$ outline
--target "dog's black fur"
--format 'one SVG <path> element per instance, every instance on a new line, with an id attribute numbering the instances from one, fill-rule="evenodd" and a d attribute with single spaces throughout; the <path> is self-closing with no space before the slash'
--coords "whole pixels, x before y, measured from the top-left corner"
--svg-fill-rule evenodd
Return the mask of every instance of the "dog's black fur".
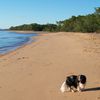
<path id="1" fill-rule="evenodd" d="M 80 78 L 77 80 L 83 84 L 87 83 L 86 82 L 86 76 L 84 75 L 79 75 Z"/>
<path id="2" fill-rule="evenodd" d="M 68 76 L 66 79 L 66 84 L 68 88 L 69 86 L 70 90 L 73 90 L 73 88 L 77 89 L 79 86 L 79 84 L 85 85 L 86 83 L 86 76 L 84 75 L 77 75 L 79 76 L 75 75 L 70 75 L 72 76 Z M 79 91 L 81 88 L 80 86 L 80 88 Z"/>
<path id="3" fill-rule="evenodd" d="M 72 76 L 68 76 L 66 80 L 66 85 L 71 88 L 72 86 L 76 88 L 77 88 L 78 84 L 78 80 L 76 75 L 70 75 Z"/>

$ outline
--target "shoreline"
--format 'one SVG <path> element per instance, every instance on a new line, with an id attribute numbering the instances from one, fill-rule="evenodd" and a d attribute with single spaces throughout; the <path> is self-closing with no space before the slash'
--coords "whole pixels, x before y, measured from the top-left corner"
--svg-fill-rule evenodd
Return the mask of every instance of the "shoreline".
<path id="1" fill-rule="evenodd" d="M 22 31 L 18 30 L 8 30 L 6 31 L 10 32 L 23 33 L 28 34 L 32 33 L 41 34 L 46 34 L 51 32 L 39 31 L 24 31 L 20 30 Z"/>
<path id="2" fill-rule="evenodd" d="M 55 32 L 44 32 L 43 31 L 41 32 L 41 31 L 16 31 L 16 30 L 7 30 L 7 32 L 16 32 L 16 33 L 21 33 L 21 34 L 38 34 L 37 36 L 32 36 L 32 37 L 31 36 L 29 41 L 19 46 L 19 47 L 16 47 L 14 50 L 9 50 L 9 51 L 3 54 L 0 54 L 0 59 L 3 56 L 7 55 L 8 54 L 12 53 L 12 52 L 15 52 L 20 49 L 23 48 L 28 45 L 30 44 L 37 41 L 36 39 L 38 39 L 39 38 L 39 36 L 44 36 L 47 35 L 48 33 L 50 34 L 50 33 L 55 33 Z M 56 32 L 56 33 L 59 33 L 59 32 Z M 35 39 L 35 40 L 34 39 Z M 35 40 L 36 40 L 36 41 Z"/>
<path id="3" fill-rule="evenodd" d="M 38 34 L 37 36 L 33 36 L 29 37 L 29 40 L 24 42 L 24 43 L 18 46 L 14 47 L 13 47 L 4 53 L 0 53 L 0 57 L 4 56 L 13 52 L 15 52 L 15 51 L 24 47 L 27 45 L 28 45 L 36 41 L 35 38 L 36 38 L 40 35 Z M 14 32 L 18 33 L 22 33 L 29 34 L 24 31 L 23 32 L 17 31 L 19 32 L 13 31 Z M 37 33 L 32 33 L 35 34 Z M 31 32 L 30 31 L 30 33 L 31 33 Z"/>
<path id="4" fill-rule="evenodd" d="M 3 54 L 0 54 L 0 58 L 4 56 L 8 55 L 15 52 L 20 49 L 24 48 L 25 46 L 29 45 L 34 42 L 36 42 L 35 38 L 39 37 L 37 36 L 34 36 L 30 37 L 30 40 L 23 44 L 17 47 L 13 50 L 10 50 Z"/>

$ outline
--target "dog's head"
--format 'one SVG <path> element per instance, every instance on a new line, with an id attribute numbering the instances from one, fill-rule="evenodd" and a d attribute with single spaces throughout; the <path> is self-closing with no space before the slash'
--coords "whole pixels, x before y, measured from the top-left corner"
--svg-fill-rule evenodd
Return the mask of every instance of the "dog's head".
<path id="1" fill-rule="evenodd" d="M 80 89 L 84 89 L 86 82 L 86 76 L 84 75 L 78 75 L 78 81 Z"/>

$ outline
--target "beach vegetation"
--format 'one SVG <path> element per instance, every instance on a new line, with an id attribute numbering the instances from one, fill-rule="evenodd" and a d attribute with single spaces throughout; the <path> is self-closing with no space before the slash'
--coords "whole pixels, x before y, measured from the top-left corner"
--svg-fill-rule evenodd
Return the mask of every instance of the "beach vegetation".
<path id="1" fill-rule="evenodd" d="M 10 27 L 10 30 L 26 30 L 30 31 L 28 30 L 35 31 L 48 31 L 53 32 L 58 31 L 73 32 L 85 32 L 83 33 L 87 32 L 92 33 L 94 32 L 99 33 L 100 31 L 100 7 L 96 7 L 98 8 L 95 8 L 95 12 L 91 14 L 86 15 L 72 16 L 71 18 L 63 20 L 64 21 L 57 21 L 56 24 L 48 24 L 50 23 L 46 24 L 36 24 L 38 23 L 26 24 L 22 25 L 13 27 L 14 26 Z"/>

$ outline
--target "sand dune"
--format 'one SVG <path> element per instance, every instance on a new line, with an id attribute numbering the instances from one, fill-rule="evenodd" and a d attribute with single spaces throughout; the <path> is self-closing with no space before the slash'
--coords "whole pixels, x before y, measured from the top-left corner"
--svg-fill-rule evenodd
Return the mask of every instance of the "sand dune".
<path id="1" fill-rule="evenodd" d="M 0 57 L 0 100 L 100 100 L 100 36 L 99 34 L 95 34 L 71 33 L 67 33 L 62 32 L 58 33 L 42 34 L 41 36 L 35 37 L 36 41 L 19 49 L 8 54 Z M 81 73 L 86 75 L 88 79 L 88 80 L 85 91 L 80 93 L 78 92 L 75 93 L 67 92 L 63 94 L 60 91 L 60 87 L 67 75 L 72 74 L 81 74 Z"/>

